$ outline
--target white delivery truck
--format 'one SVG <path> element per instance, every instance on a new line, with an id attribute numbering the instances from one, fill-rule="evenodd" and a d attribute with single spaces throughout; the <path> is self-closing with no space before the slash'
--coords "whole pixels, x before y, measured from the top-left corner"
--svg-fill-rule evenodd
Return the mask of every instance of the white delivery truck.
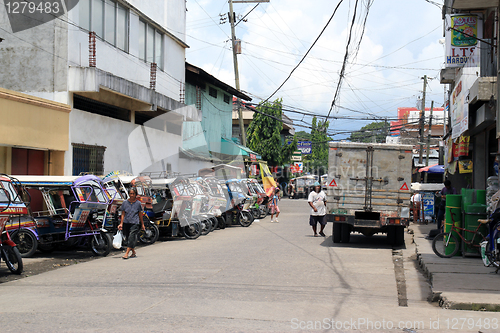
<path id="1" fill-rule="evenodd" d="M 327 199 L 327 222 L 333 222 L 333 243 L 349 243 L 351 232 L 359 232 L 366 236 L 371 236 L 377 233 L 386 233 L 389 244 L 401 246 L 404 242 L 404 228 L 409 224 L 412 166 L 412 145 L 341 142 L 329 142 L 329 161 Z"/>

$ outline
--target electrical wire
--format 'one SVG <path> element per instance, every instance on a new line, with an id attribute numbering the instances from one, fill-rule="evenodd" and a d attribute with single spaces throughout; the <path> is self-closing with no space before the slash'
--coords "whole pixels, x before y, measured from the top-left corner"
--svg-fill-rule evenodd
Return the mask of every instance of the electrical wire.
<path id="1" fill-rule="evenodd" d="M 335 9 L 333 13 L 328 21 L 318 36 L 312 44 L 308 50 L 299 62 L 294 68 L 285 80 L 265 101 L 267 101 L 278 92 L 281 88 L 289 79 L 292 75 L 293 73 L 300 65 L 304 60 L 315 45 L 326 29 L 335 15 L 337 11 L 341 4 L 344 0 L 340 0 Z"/>

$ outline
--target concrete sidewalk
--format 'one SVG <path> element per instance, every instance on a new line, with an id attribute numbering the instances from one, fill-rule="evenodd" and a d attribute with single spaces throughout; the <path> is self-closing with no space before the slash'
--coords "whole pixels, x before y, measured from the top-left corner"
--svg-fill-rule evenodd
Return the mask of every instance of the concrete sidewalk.
<path id="1" fill-rule="evenodd" d="M 495 275 L 495 269 L 491 267 L 484 267 L 480 257 L 467 257 L 457 256 L 452 258 L 446 259 L 438 257 L 432 250 L 432 240 L 425 238 L 431 229 L 435 229 L 436 225 L 411 224 L 409 229 L 413 231 L 414 241 L 416 245 L 417 259 L 421 267 L 431 283 L 433 301 L 438 301 L 440 306 L 450 309 L 485 311 L 500 311 L 500 272 Z"/>

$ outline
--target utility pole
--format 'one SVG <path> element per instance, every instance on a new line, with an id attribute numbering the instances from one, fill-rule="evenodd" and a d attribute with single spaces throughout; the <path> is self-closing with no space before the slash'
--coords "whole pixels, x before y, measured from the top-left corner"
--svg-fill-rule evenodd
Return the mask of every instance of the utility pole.
<path id="1" fill-rule="evenodd" d="M 424 136 L 424 131 L 425 111 L 425 100 L 426 94 L 427 76 L 425 75 L 424 74 L 423 81 L 424 79 L 423 88 L 422 109 L 420 117 L 420 147 L 419 160 L 419 164 L 422 164 L 423 160 L 423 148 L 424 142 L 423 144 Z"/>
<path id="2" fill-rule="evenodd" d="M 430 147 L 431 135 L 432 123 L 433 111 L 433 107 L 434 101 L 431 102 L 430 114 L 428 131 L 427 144 L 426 164 L 426 166 L 429 166 L 429 161 Z M 428 172 L 426 172 L 424 176 L 424 183 L 427 183 Z"/>
<path id="3" fill-rule="evenodd" d="M 237 52 L 236 47 L 235 24 L 236 16 L 233 10 L 233 3 L 255 3 L 268 2 L 271 0 L 248 0 L 250 1 L 242 0 L 229 0 L 229 10 L 228 17 L 231 27 L 232 53 L 233 51 L 233 61 L 235 77 L 235 86 L 236 90 L 240 91 L 239 72 L 238 67 Z M 246 135 L 244 125 L 243 112 L 241 108 L 241 101 L 239 97 L 237 97 L 237 103 L 239 122 L 241 142 L 242 146 L 246 146 Z"/>
<path id="4" fill-rule="evenodd" d="M 237 52 L 236 47 L 235 24 L 235 20 L 236 16 L 233 10 L 233 0 L 229 0 L 229 20 L 231 27 L 231 35 L 232 45 L 233 61 L 235 77 L 235 86 L 236 90 L 240 91 L 239 72 L 238 67 Z M 244 125 L 243 113 L 241 107 L 241 101 L 239 97 L 237 97 L 237 105 L 239 120 L 241 143 L 244 146 L 246 146 L 246 135 Z"/>

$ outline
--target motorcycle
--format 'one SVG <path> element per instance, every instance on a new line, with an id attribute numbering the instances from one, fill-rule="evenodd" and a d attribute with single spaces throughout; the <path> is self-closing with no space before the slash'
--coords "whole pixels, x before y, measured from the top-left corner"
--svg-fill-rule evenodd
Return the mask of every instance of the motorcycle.
<path id="1" fill-rule="evenodd" d="M 6 264 L 8 268 L 12 273 L 20 275 L 23 271 L 23 263 L 21 255 L 16 245 L 11 238 L 5 227 L 12 214 L 27 214 L 27 208 L 13 185 L 17 181 L 6 174 L 0 174 L 0 261 L 3 260 Z"/>
<path id="2" fill-rule="evenodd" d="M 235 179 L 226 181 L 225 191 L 227 191 L 228 203 L 225 214 L 226 218 L 226 223 L 231 224 L 229 225 L 239 224 L 244 227 L 250 226 L 254 220 L 254 216 L 247 208 L 249 207 L 249 203 L 243 191 L 239 185 L 239 180 Z"/>

